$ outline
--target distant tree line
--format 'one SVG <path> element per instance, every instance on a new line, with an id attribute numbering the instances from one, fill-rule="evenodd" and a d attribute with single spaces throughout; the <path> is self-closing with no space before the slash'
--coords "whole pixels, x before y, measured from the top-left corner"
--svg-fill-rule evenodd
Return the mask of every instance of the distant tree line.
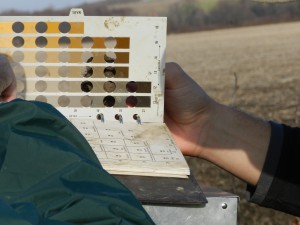
<path id="1" fill-rule="evenodd" d="M 88 4 L 86 3 L 78 6 L 75 8 L 82 8 L 85 14 L 85 15 L 92 16 L 128 16 L 133 15 L 136 13 L 130 8 L 125 8 L 115 9 L 110 7 L 113 3 L 114 2 L 118 2 L 121 0 L 110 0 L 110 2 L 108 3 L 92 3 Z M 26 11 L 18 11 L 12 10 L 4 12 L 0 14 L 2 16 L 65 16 L 69 15 L 70 9 L 71 8 L 58 9 L 48 8 L 48 9 L 37 11 L 30 12 Z M 129 1 L 127 2 L 131 2 L 134 0 L 123 0 L 124 2 Z"/>
<path id="2" fill-rule="evenodd" d="M 296 1 L 288 3 L 268 4 L 259 3 L 248 0 L 243 0 L 227 1 L 220 0 L 213 9 L 206 12 L 199 6 L 199 1 L 195 0 L 185 0 L 171 5 L 171 6 L 162 13 L 155 15 L 160 16 L 168 16 L 168 32 L 171 33 L 188 32 L 212 29 L 232 27 L 261 24 L 279 22 L 294 21 L 300 19 L 300 1 Z M 84 9 L 85 15 L 96 16 L 133 16 L 140 14 L 129 7 L 118 8 L 110 7 L 114 2 L 120 2 L 120 0 L 111 0 L 107 2 L 87 4 L 81 5 L 77 7 Z M 3 15 L 21 15 L 54 16 L 58 15 L 65 16 L 69 14 L 69 9 L 56 10 L 51 8 L 46 10 L 33 12 L 23 12 L 11 11 L 0 14 Z M 140 0 L 122 0 L 122 2 L 129 2 L 138 1 Z"/>
<path id="3" fill-rule="evenodd" d="M 251 1 L 242 0 L 238 1 L 219 1 L 215 7 L 208 12 L 204 12 L 199 6 L 198 2 L 195 0 L 187 0 L 183 2 L 172 5 L 167 13 L 168 19 L 168 31 L 172 33 L 204 30 L 229 27 L 235 27 L 240 26 L 261 24 L 279 22 L 300 20 L 300 2 L 298 1 L 282 4 L 284 3 L 272 4 L 264 4 Z"/>

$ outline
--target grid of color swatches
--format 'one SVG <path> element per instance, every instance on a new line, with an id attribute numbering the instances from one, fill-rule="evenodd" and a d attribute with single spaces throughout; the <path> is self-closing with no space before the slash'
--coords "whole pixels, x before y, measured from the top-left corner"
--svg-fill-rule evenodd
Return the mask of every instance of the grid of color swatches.
<path id="1" fill-rule="evenodd" d="M 146 96 L 134 96 L 133 93 L 150 93 L 151 91 L 151 82 L 118 81 L 118 78 L 129 78 L 129 58 L 130 38 L 126 37 L 96 37 L 84 36 L 84 23 L 80 22 L 18 22 L 0 22 L 0 33 L 6 35 L 0 37 L 0 48 L 7 49 L 6 54 L 10 55 L 14 64 L 13 68 L 18 80 L 18 87 L 19 97 L 25 97 L 25 93 L 40 93 L 32 99 L 47 102 L 59 107 L 150 107 L 150 97 Z M 117 91 L 119 93 L 132 93 L 130 96 L 115 96 L 108 94 Z M 107 96 L 92 96 L 93 93 L 107 93 Z M 96 78 L 111 78 L 111 80 L 101 81 Z M 55 93 L 66 93 L 66 95 L 56 96 Z M 67 95 L 70 94 L 80 93 L 80 95 Z M 126 66 L 118 66 L 119 63 Z M 118 49 L 124 50 L 119 53 Z M 31 97 L 26 95 L 27 99 Z"/>
<path id="2" fill-rule="evenodd" d="M 17 98 L 45 102 L 51 104 L 69 118 L 79 117 L 98 118 L 105 116 L 106 120 L 114 121 L 120 116 L 127 121 L 135 122 L 136 115 L 149 122 L 161 122 L 163 118 L 163 102 L 164 80 L 163 73 L 164 69 L 166 18 L 110 17 L 92 17 L 84 16 L 81 10 L 72 10 L 69 16 L 21 17 L 0 17 L 0 53 L 8 56 L 17 79 Z"/>

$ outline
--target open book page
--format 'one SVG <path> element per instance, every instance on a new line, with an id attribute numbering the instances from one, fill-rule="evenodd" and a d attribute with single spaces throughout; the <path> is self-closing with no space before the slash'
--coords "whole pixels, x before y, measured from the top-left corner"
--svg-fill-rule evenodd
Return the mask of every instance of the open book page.
<path id="1" fill-rule="evenodd" d="M 112 174 L 122 174 L 131 175 L 154 176 L 179 177 L 187 177 L 190 173 L 189 168 L 182 154 L 176 145 L 168 129 L 164 123 L 149 123 L 141 124 L 129 123 L 125 124 L 115 123 L 103 123 L 98 120 L 88 120 L 72 119 L 71 121 L 81 132 L 86 138 L 94 150 L 102 165 L 106 170 Z"/>

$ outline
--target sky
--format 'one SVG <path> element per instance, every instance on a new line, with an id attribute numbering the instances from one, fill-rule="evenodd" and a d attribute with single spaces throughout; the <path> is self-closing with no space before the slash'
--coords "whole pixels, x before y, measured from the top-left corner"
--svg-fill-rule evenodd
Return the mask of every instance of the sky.
<path id="1" fill-rule="evenodd" d="M 26 11 L 30 11 L 30 12 L 44 9 L 50 7 L 56 9 L 76 6 L 84 3 L 100 1 L 102 0 L 5 0 L 2 4 L 0 10 L 0 12 L 7 11 L 7 10 Z"/>

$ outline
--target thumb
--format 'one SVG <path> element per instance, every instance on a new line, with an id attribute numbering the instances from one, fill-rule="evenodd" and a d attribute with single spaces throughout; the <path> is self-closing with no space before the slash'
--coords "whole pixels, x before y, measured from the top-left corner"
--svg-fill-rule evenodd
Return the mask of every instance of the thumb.
<path id="1" fill-rule="evenodd" d="M 170 63 L 166 63 L 166 70 L 165 85 L 166 89 L 176 89 L 184 87 L 194 82 L 191 77 L 187 75 L 183 69 L 176 63 L 172 62 L 168 62 Z"/>

